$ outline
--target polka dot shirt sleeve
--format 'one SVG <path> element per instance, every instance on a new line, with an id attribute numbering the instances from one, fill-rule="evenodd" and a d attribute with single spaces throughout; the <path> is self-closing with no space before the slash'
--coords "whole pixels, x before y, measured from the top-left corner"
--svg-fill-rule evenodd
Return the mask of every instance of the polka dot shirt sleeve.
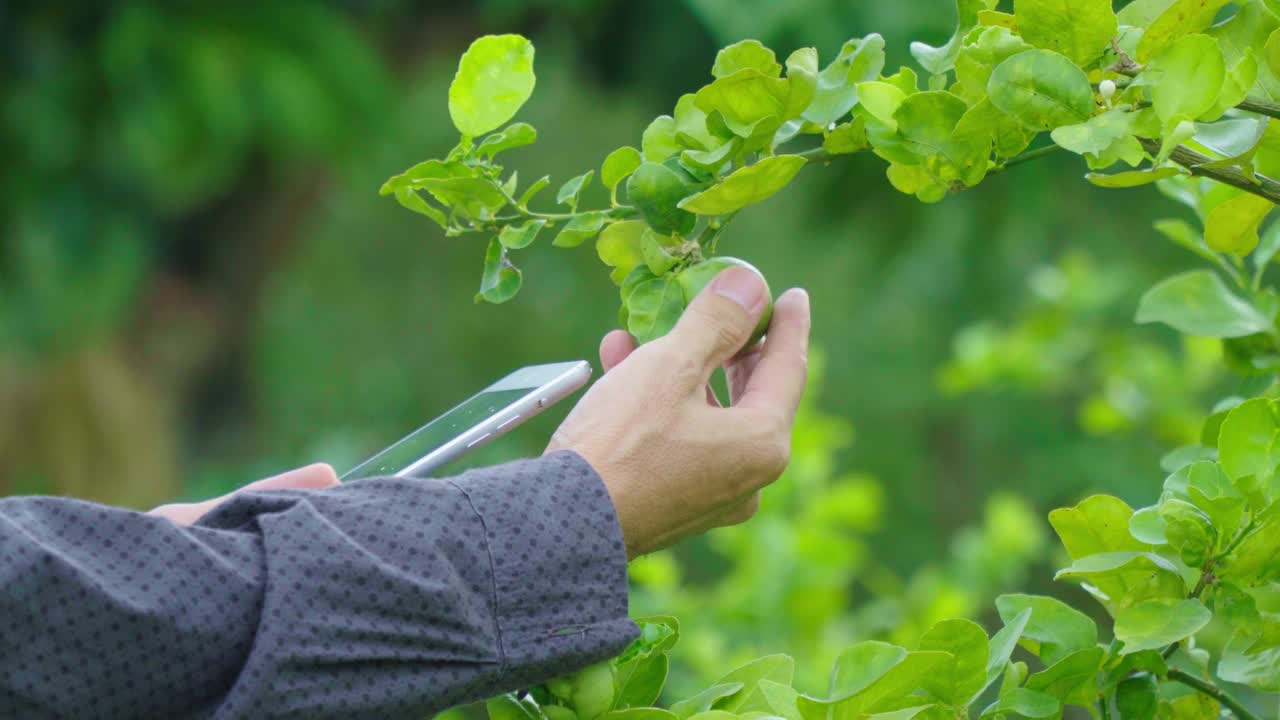
<path id="1" fill-rule="evenodd" d="M 532 684 L 617 654 L 638 632 L 628 617 L 625 552 L 617 520 L 601 479 L 579 455 L 563 452 L 437 480 L 372 479 L 320 491 L 242 492 L 188 528 L 161 518 L 69 499 L 13 498 L 0 500 L 0 718 L 424 718 L 448 707 Z"/>

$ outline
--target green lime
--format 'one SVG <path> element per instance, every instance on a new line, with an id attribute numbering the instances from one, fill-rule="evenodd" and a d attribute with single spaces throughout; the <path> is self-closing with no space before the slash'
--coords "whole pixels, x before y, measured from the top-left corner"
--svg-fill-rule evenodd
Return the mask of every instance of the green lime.
<path id="1" fill-rule="evenodd" d="M 627 193 L 634 206 L 639 209 L 645 221 L 659 234 L 666 235 L 677 233 L 684 235 L 691 232 L 696 222 L 696 215 L 676 207 L 680 201 L 698 191 L 700 186 L 695 178 L 678 165 L 645 162 L 627 179 Z"/>
<path id="2" fill-rule="evenodd" d="M 772 315 L 773 304 L 771 292 L 763 274 L 751 264 L 738 258 L 723 256 L 718 256 L 690 266 L 683 270 L 676 277 L 683 290 L 686 306 L 717 275 L 730 267 L 744 267 L 756 273 L 765 283 L 767 299 L 765 309 L 747 345 L 749 346 L 759 341 L 767 331 Z"/>

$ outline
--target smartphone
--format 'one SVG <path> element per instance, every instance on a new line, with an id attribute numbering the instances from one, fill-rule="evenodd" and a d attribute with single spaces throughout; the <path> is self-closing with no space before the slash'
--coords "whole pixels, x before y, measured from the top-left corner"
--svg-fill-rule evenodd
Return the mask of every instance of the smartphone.
<path id="1" fill-rule="evenodd" d="M 557 402 L 569 396 L 586 384 L 591 374 L 591 366 L 586 360 L 529 366 L 516 370 L 347 472 L 339 479 L 346 481 L 382 476 L 424 478 L 467 453 L 508 432 Z"/>

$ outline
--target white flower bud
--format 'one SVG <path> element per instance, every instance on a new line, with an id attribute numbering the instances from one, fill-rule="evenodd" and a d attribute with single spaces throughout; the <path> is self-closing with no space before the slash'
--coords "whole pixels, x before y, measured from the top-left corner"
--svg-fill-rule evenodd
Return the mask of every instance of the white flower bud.
<path id="1" fill-rule="evenodd" d="M 1106 79 L 1099 83 L 1099 92 L 1102 98 L 1109 102 L 1114 97 L 1117 87 L 1114 81 Z"/>

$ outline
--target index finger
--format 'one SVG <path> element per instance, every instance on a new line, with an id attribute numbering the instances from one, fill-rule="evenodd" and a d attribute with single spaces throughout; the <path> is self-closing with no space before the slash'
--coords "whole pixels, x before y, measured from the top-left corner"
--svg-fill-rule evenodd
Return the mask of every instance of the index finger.
<path id="1" fill-rule="evenodd" d="M 810 327 L 810 308 L 808 294 L 803 289 L 790 289 L 777 300 L 763 348 L 737 405 L 741 407 L 751 407 L 783 413 L 788 419 L 794 416 L 804 391 L 807 378 L 807 361 Z"/>

